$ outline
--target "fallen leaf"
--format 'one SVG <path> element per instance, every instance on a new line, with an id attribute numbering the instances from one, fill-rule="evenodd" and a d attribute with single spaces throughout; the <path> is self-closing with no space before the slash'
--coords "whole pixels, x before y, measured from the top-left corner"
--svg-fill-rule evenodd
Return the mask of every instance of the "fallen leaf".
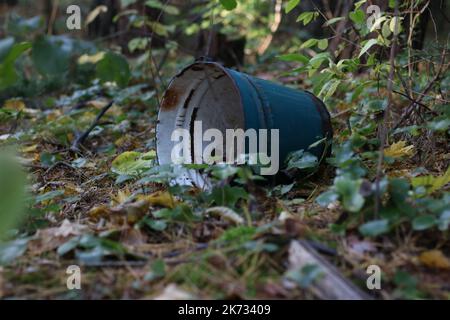
<path id="1" fill-rule="evenodd" d="M 402 157 L 405 156 L 409 157 L 413 155 L 414 153 L 414 146 L 412 145 L 406 146 L 406 141 L 401 140 L 395 143 L 394 143 L 384 150 L 384 155 L 389 157 L 396 158 Z"/>
<path id="2" fill-rule="evenodd" d="M 37 149 L 38 145 L 36 144 L 32 145 L 27 147 L 25 147 L 20 150 L 24 153 L 28 153 L 35 152 Z"/>
<path id="3" fill-rule="evenodd" d="M 411 183 L 414 187 L 423 186 L 427 189 L 427 193 L 430 194 L 438 190 L 439 190 L 450 182 L 450 166 L 449 166 L 444 174 L 440 176 L 435 176 L 431 175 L 415 177 L 411 179 Z"/>
<path id="4" fill-rule="evenodd" d="M 193 296 L 189 293 L 188 292 L 181 289 L 175 284 L 169 284 L 163 291 L 162 293 L 154 298 L 154 300 L 186 300 L 193 299 Z"/>
<path id="5" fill-rule="evenodd" d="M 115 158 L 112 162 L 111 170 L 115 173 L 121 175 L 135 175 L 143 170 L 151 168 L 154 164 L 153 157 L 147 153 L 143 154 L 139 152 L 131 151 L 126 151 Z"/>
<path id="6" fill-rule="evenodd" d="M 123 204 L 129 200 L 131 196 L 131 192 L 127 189 L 123 190 L 119 190 L 117 194 L 117 195 L 112 197 L 112 204 L 117 205 Z"/>
<path id="7" fill-rule="evenodd" d="M 97 219 L 106 217 L 111 214 L 111 209 L 105 205 L 99 205 L 101 206 L 96 206 L 89 210 L 88 215 L 93 218 Z"/>
<path id="8" fill-rule="evenodd" d="M 176 202 L 173 197 L 169 192 L 165 191 L 158 191 L 149 195 L 137 196 L 138 200 L 142 200 L 147 202 L 152 206 L 160 206 L 170 208 L 174 208 L 176 204 Z"/>
<path id="9" fill-rule="evenodd" d="M 11 262 L 17 258 L 24 254 L 27 249 L 29 240 L 29 238 L 21 238 L 23 239 L 18 239 L 3 243 L 0 243 L 0 265 L 5 265 Z"/>
<path id="10" fill-rule="evenodd" d="M 124 245 L 125 245 L 135 248 L 133 247 L 138 247 L 146 244 L 147 242 L 147 236 L 139 229 L 137 229 L 133 227 L 126 227 L 125 229 L 121 231 L 121 233 L 120 242 Z"/>
<path id="11" fill-rule="evenodd" d="M 69 237 L 77 236 L 82 234 L 86 229 L 88 227 L 75 222 L 71 222 L 66 218 L 59 227 L 48 228 L 46 229 L 38 230 L 33 238 L 29 244 L 29 252 L 36 255 L 42 254 L 42 253 L 54 250 L 67 241 Z"/>
<path id="12" fill-rule="evenodd" d="M 430 250 L 428 251 L 422 252 L 419 257 L 419 261 L 426 266 L 430 268 L 439 269 L 450 269 L 450 260 L 439 250 Z"/>
<path id="13" fill-rule="evenodd" d="M 110 207 L 103 205 L 92 208 L 89 212 L 89 216 L 95 219 L 105 218 L 106 219 L 111 219 L 115 220 L 119 224 L 125 221 L 130 224 L 133 224 L 137 222 L 148 212 L 150 205 L 149 201 L 143 200 L 133 202 L 125 203 L 114 207 Z"/>
<path id="14" fill-rule="evenodd" d="M 20 111 L 24 110 L 26 107 L 25 103 L 22 100 L 18 99 L 11 99 L 9 100 L 8 100 L 4 103 L 3 108 L 7 110 Z"/>
<path id="15" fill-rule="evenodd" d="M 67 219 L 65 219 L 59 228 L 55 228 L 54 231 L 54 235 L 56 236 L 67 237 L 73 235 L 80 235 L 86 228 L 87 227 L 78 223 L 72 222 L 71 222 Z"/>
<path id="16" fill-rule="evenodd" d="M 213 214 L 218 215 L 227 220 L 236 224 L 242 224 L 244 223 L 244 219 L 234 211 L 230 208 L 221 206 L 216 206 L 218 207 L 213 207 L 206 210 L 205 213 L 208 214 Z"/>

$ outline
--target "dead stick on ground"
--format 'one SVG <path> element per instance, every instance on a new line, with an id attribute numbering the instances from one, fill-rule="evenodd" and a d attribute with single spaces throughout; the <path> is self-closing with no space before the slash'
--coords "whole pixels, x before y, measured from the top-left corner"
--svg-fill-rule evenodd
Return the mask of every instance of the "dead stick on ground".
<path id="1" fill-rule="evenodd" d="M 313 265 L 319 267 L 321 274 L 307 289 L 320 299 L 347 300 L 359 300 L 370 299 L 371 297 L 357 287 L 340 273 L 338 269 L 331 264 L 316 252 L 313 247 L 303 240 L 293 240 L 290 245 L 289 250 L 289 271 L 297 272 L 307 266 Z"/>
<path id="2" fill-rule="evenodd" d="M 114 103 L 114 99 L 107 104 L 103 107 L 89 128 L 74 141 L 70 149 L 71 151 L 76 152 L 80 152 L 79 147 L 84 141 L 88 136 L 93 129 L 97 126 L 101 118 L 111 107 Z"/>

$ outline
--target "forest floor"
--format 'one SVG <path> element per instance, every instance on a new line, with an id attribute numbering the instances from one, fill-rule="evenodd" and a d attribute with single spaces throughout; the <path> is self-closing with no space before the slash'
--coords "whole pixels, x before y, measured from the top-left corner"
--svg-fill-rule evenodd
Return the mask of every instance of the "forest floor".
<path id="1" fill-rule="evenodd" d="M 8 256 L 3 252 L 3 258 L 12 261 L 0 268 L 0 298 L 115 299 L 168 298 L 284 299 L 317 298 L 311 284 L 321 276 L 313 269 L 292 270 L 289 259 L 292 240 L 306 241 L 325 259 L 337 268 L 342 276 L 348 279 L 371 297 L 384 299 L 407 298 L 450 298 L 449 236 L 431 229 L 418 233 L 405 226 L 376 237 L 364 237 L 357 231 L 360 223 L 348 224 L 344 233 L 334 228 L 349 215 L 337 201 L 324 207 L 317 204 L 316 198 L 333 183 L 336 169 L 324 163 L 314 175 L 296 180 L 294 184 L 277 186 L 248 179 L 245 184 L 231 183 L 228 177 L 218 182 L 218 192 L 207 193 L 195 188 L 169 187 L 164 183 L 164 171 L 151 175 L 129 174 L 133 165 L 154 166 L 156 105 L 143 102 L 152 99 L 148 87 L 135 83 L 123 91 L 99 98 L 94 88 L 72 92 L 59 92 L 40 98 L 39 102 L 17 99 L 7 101 L 3 107 L 16 117 L 0 124 L 0 132 L 20 137 L 19 150 L 22 162 L 29 172 L 31 210 L 19 232 L 22 236 L 8 243 Z M 77 135 L 91 125 L 102 108 L 110 102 L 113 95 L 115 102 L 77 151 L 70 148 Z M 389 175 L 408 176 L 418 165 L 417 159 L 411 156 L 386 168 Z M 81 290 L 68 290 L 66 268 L 71 265 L 79 265 L 82 271 Z M 369 290 L 366 286 L 369 265 L 377 265 L 382 269 L 381 289 Z M 338 133 L 346 127 L 346 118 L 339 115 L 352 107 L 342 105 L 335 109 L 333 116 L 334 130 Z M 448 152 L 436 155 L 433 166 L 435 175 L 444 174 L 448 160 Z M 77 98 L 84 95 L 88 98 L 81 104 Z M 234 208 L 231 213 L 216 206 Z M 266 71 L 265 78 L 274 77 Z"/>

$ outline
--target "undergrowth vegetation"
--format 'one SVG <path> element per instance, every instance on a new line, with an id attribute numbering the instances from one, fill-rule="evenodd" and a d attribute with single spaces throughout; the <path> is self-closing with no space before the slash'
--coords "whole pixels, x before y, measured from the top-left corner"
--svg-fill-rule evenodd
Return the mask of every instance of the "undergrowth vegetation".
<path id="1" fill-rule="evenodd" d="M 44 17 L 25 17 L 11 11 L 5 26 L 7 36 L 0 40 L 0 231 L 0 297 L 57 298 L 174 298 L 315 298 L 314 291 L 308 290 L 322 273 L 312 265 L 295 271 L 289 266 L 290 242 L 301 239 L 308 242 L 338 268 L 342 274 L 375 298 L 450 298 L 450 191 L 449 141 L 450 125 L 449 91 L 450 85 L 448 32 L 435 25 L 421 50 L 413 47 L 415 28 L 431 1 L 390 1 L 384 11 L 372 19 L 366 10 L 369 1 L 350 1 L 349 9 L 336 16 L 315 5 L 306 10 L 298 0 L 283 1 L 283 12 L 272 11 L 282 1 L 268 1 L 258 5 L 253 1 L 220 0 L 193 7 L 189 16 L 176 6 L 155 0 L 146 2 L 149 7 L 159 9 L 166 18 L 153 19 L 131 8 L 136 1 L 126 0 L 119 17 L 126 17 L 130 28 L 148 27 L 153 31 L 129 38 L 125 47 L 110 41 L 87 40 L 76 33 L 47 34 Z M 257 175 L 251 166 L 191 165 L 187 167 L 209 177 L 211 187 L 203 189 L 172 184 L 179 172 L 177 166 L 157 165 L 154 131 L 160 99 L 172 75 L 194 59 L 179 39 L 210 30 L 212 20 L 230 37 L 247 37 L 247 62 L 240 70 L 297 89 L 309 90 L 323 100 L 331 114 L 334 134 L 331 155 L 322 160 L 303 149 L 292 154 L 282 168 L 284 179 L 271 179 Z M 83 275 L 82 290 L 68 291 L 65 284 L 67 265 L 82 265 Z M 367 266 L 378 265 L 382 271 L 382 289 L 371 291 L 366 290 Z M 284 19 L 294 19 L 301 33 L 269 27 L 280 13 Z M 321 36 L 306 34 L 307 26 L 320 22 Z M 169 39 L 162 45 L 154 45 L 161 38 Z M 262 42 L 272 43 L 266 49 Z"/>

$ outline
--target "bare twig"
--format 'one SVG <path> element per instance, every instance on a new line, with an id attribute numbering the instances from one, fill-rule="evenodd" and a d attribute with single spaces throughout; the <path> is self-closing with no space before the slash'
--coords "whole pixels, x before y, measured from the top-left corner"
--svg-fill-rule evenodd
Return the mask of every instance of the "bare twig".
<path id="1" fill-rule="evenodd" d="M 52 6 L 51 16 L 49 18 L 47 34 L 52 36 L 53 32 L 54 25 L 56 18 L 59 5 L 59 0 L 55 0 Z"/>
<path id="2" fill-rule="evenodd" d="M 282 2 L 281 0 L 277 0 L 275 4 L 275 7 L 274 20 L 271 26 L 270 27 L 270 34 L 266 37 L 265 37 L 257 50 L 257 51 L 259 55 L 263 55 L 270 45 L 272 41 L 274 33 L 277 31 L 280 25 L 282 17 Z"/>
<path id="3" fill-rule="evenodd" d="M 444 49 L 441 55 L 441 59 L 438 70 L 433 78 L 427 85 L 424 90 L 420 93 L 419 92 L 418 98 L 411 102 L 409 106 L 407 107 L 406 111 L 401 118 L 395 125 L 392 130 L 394 130 L 400 126 L 409 116 L 414 110 L 416 105 L 422 101 L 424 97 L 426 97 L 429 90 L 432 88 L 436 81 L 438 81 L 441 75 L 448 69 L 448 65 L 446 66 L 445 67 L 445 62 L 446 50 Z"/>
<path id="4" fill-rule="evenodd" d="M 393 90 L 393 92 L 402 96 L 406 98 L 411 102 L 416 104 L 424 108 L 428 111 L 433 113 L 436 114 L 436 113 L 427 106 L 424 104 L 416 100 L 405 93 L 395 90 Z"/>
<path id="5" fill-rule="evenodd" d="M 395 55 L 397 44 L 397 37 L 398 19 L 399 18 L 395 19 L 394 32 L 390 54 L 390 65 L 389 80 L 387 86 L 388 95 L 388 99 L 386 108 L 384 112 L 383 121 L 380 125 L 379 139 L 380 141 L 379 151 L 377 164 L 376 179 L 375 205 L 374 209 L 376 217 L 379 211 L 381 202 L 380 192 L 380 181 L 382 173 L 382 166 L 384 158 L 384 147 L 386 142 L 388 129 L 388 122 L 390 118 L 390 112 L 392 101 L 392 97 L 393 83 L 395 72 Z M 394 16 L 398 18 L 398 0 L 395 3 L 395 9 Z"/>
<path id="6" fill-rule="evenodd" d="M 70 149 L 70 150 L 74 152 L 78 152 L 80 151 L 79 147 L 84 141 L 88 136 L 93 129 L 97 126 L 101 118 L 111 107 L 114 103 L 114 99 L 107 104 L 103 107 L 89 128 L 74 141 Z"/>

